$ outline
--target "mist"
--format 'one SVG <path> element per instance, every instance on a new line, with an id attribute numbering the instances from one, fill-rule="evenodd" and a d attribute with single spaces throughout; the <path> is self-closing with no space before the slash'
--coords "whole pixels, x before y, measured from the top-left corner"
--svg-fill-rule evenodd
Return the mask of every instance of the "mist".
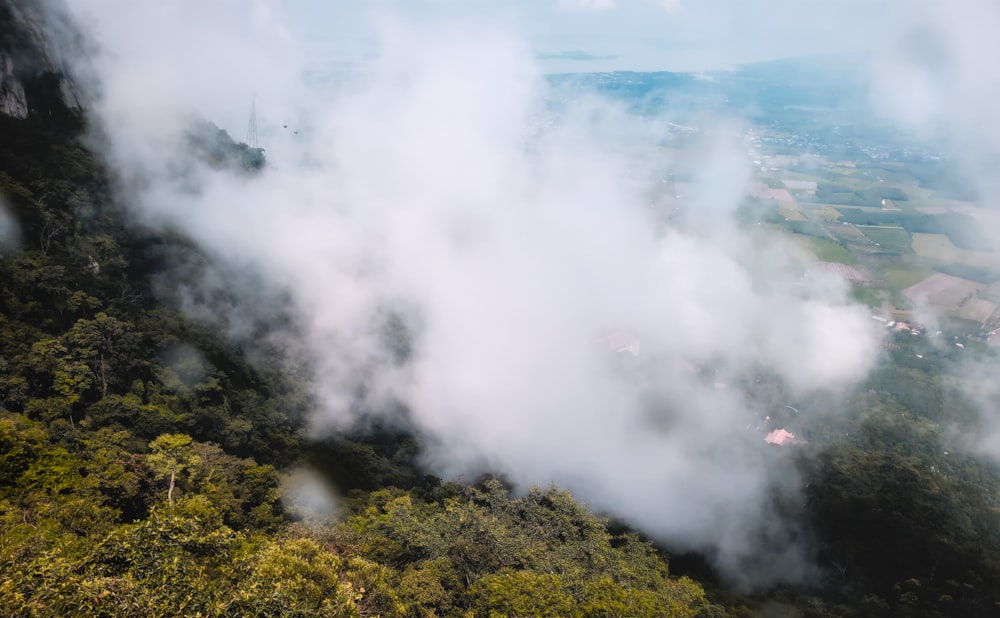
<path id="1" fill-rule="evenodd" d="M 4 200 L 0 199 L 0 252 L 5 252 L 18 249 L 21 239 L 20 227 L 15 216 L 11 212 Z"/>
<path id="2" fill-rule="evenodd" d="M 322 83 L 302 77 L 313 62 L 285 24 L 279 3 L 181 2 L 136 5 L 94 0 L 71 5 L 72 13 L 102 50 L 79 69 L 89 82 L 93 111 L 133 216 L 146 225 L 174 225 L 189 234 L 219 266 L 206 285 L 229 287 L 237 307 L 189 306 L 193 316 L 225 312 L 230 325 L 291 311 L 299 332 L 285 334 L 280 344 L 309 360 L 315 374 L 312 426 L 317 435 L 350 427 L 364 415 L 391 421 L 400 409 L 425 443 L 427 469 L 448 478 L 498 472 L 521 487 L 557 482 L 597 509 L 677 548 L 704 551 L 733 582 L 750 585 L 799 580 L 810 575 L 808 547 L 771 509 L 775 495 L 795 496 L 797 483 L 791 463 L 755 429 L 769 409 L 748 395 L 758 374 L 774 375 L 794 394 L 843 389 L 862 379 L 879 358 L 880 338 L 867 308 L 851 303 L 845 283 L 835 278 L 801 277 L 807 258 L 776 232 L 742 230 L 734 218 L 751 175 L 740 118 L 710 118 L 712 127 L 677 161 L 664 126 L 630 115 L 621 103 L 595 96 L 554 109 L 551 89 L 530 45 L 512 20 L 466 15 L 417 20 L 384 7 L 364 20 L 374 34 L 373 55 L 361 69 Z M 193 113 L 228 126 L 238 140 L 254 95 L 269 166 L 251 178 L 191 163 L 183 135 Z M 691 200 L 674 218 L 649 200 L 649 188 L 678 163 L 695 170 Z M 284 294 L 271 296 L 217 272 L 248 272 Z M 385 340 L 388 321 L 396 321 L 406 352 L 399 353 Z M 571 2 L 564 7 L 602 8 L 602 2 Z M 611 340 L 626 340 L 629 350 L 617 351 Z"/>
<path id="3" fill-rule="evenodd" d="M 953 7 L 931 2 L 914 3 L 913 10 L 904 13 L 878 47 L 871 66 L 874 109 L 896 126 L 946 154 L 970 193 L 975 194 L 974 204 L 986 210 L 977 223 L 996 251 L 1000 249 L 1000 224 L 995 201 L 999 189 L 995 167 L 1000 148 L 1000 114 L 995 104 L 1000 92 L 1000 80 L 991 62 L 1000 51 L 994 32 L 1000 19 L 1000 9 L 992 2 L 971 1 Z M 995 377 L 1000 369 L 1000 362 L 992 354 L 968 355 L 959 364 L 960 388 L 980 413 L 980 428 L 962 438 L 970 451 L 1000 462 L 1000 417 L 997 406 L 1000 396 L 995 385 Z M 942 317 L 923 307 L 924 323 L 932 325 Z M 990 267 L 1000 269 L 1000 258 L 994 257 Z"/>

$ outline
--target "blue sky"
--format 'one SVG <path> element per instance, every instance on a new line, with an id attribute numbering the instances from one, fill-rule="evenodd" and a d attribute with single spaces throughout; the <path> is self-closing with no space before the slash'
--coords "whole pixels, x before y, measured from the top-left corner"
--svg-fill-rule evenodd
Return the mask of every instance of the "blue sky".
<path id="1" fill-rule="evenodd" d="M 895 0 L 637 0 L 290 0 L 284 5 L 295 34 L 321 53 L 339 57 L 361 57 L 373 50 L 372 17 L 385 13 L 421 20 L 461 17 L 494 22 L 518 34 L 539 54 L 545 71 L 634 70 L 712 70 L 754 61 L 817 54 L 864 51 L 874 45 L 892 17 L 891 5 Z"/>

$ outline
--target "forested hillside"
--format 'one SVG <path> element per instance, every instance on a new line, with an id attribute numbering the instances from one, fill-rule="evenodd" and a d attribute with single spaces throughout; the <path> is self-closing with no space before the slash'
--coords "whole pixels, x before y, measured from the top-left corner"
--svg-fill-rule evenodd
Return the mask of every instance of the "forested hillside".
<path id="1" fill-rule="evenodd" d="M 307 429 L 312 390 L 309 364 L 266 336 L 269 324 L 256 324 L 252 355 L 212 320 L 197 320 L 183 310 L 187 294 L 209 293 L 195 286 L 213 259 L 179 230 L 146 227 L 129 216 L 129 189 L 101 157 L 101 129 L 66 100 L 63 78 L 46 65 L 26 78 L 24 117 L 0 113 L 0 616 L 586 616 L 991 616 L 1000 613 L 1000 479 L 996 465 L 967 454 L 981 417 L 962 391 L 964 377 L 959 349 L 902 333 L 887 340 L 887 360 L 851 393 L 792 400 L 781 384 L 759 380 L 747 388 L 747 396 L 778 401 L 773 421 L 792 425 L 801 440 L 767 453 L 793 462 L 800 486 L 774 502 L 774 527 L 793 526 L 811 563 L 796 584 L 763 589 L 736 588 L 711 568 L 711 557 L 688 553 L 670 558 L 671 547 L 652 543 L 625 522 L 603 518 L 560 487 L 511 487 L 500 478 L 439 479 L 418 466 L 421 438 L 404 428 L 374 424 L 318 438 Z M 248 182 L 269 171 L 262 151 L 239 143 L 210 123 L 193 124 L 187 139 L 191 158 Z M 310 469 L 337 494 L 333 508 L 311 514 L 293 499 L 300 470 Z M 16 58 L 30 57 L 33 41 L 7 21 L 0 31 L 0 47 L 18 44 Z M 968 354 L 990 359 L 990 350 L 970 348 Z M 0 0 L 0 19 L 10 17 L 7 0 Z"/>
<path id="2" fill-rule="evenodd" d="M 131 224 L 113 189 L 114 175 L 83 143 L 97 139 L 82 116 L 64 107 L 55 119 L 35 108 L 25 120 L 0 114 L 0 189 L 6 211 L 16 224 L 0 255 L 0 595 L 0 614 L 12 616 L 260 615 L 275 616 L 486 616 L 490 615 L 685 616 L 722 614 L 692 579 L 669 577 L 665 557 L 631 533 L 615 532 L 563 490 L 536 490 L 516 499 L 495 479 L 480 486 L 443 484 L 413 467 L 414 439 L 385 430 L 361 442 L 341 436 L 320 442 L 307 440 L 303 426 L 309 403 L 305 382 L 276 348 L 249 364 L 240 350 L 204 324 L 197 324 L 180 312 L 176 289 L 197 276 L 206 259 L 183 235 Z M 281 480 L 290 467 L 311 460 L 343 489 L 357 488 L 335 518 L 307 524 L 292 521 L 282 503 Z M 260 156 L 207 124 L 192 132 L 191 155 L 238 174 L 260 170 Z"/>

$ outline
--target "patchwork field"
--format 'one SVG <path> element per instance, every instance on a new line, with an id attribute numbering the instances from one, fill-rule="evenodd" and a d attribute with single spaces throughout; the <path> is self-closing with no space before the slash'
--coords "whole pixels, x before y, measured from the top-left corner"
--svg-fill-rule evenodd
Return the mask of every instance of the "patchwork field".
<path id="1" fill-rule="evenodd" d="M 818 204 L 810 203 L 808 204 L 802 204 L 800 207 L 806 210 L 810 217 L 817 221 L 832 222 L 840 220 L 840 212 L 834 206 L 827 204 Z"/>
<path id="2" fill-rule="evenodd" d="M 815 192 L 817 188 L 817 181 L 811 180 L 784 180 L 783 183 L 789 190 L 798 191 Z"/>
<path id="3" fill-rule="evenodd" d="M 827 229 L 839 240 L 849 243 L 868 243 L 870 242 L 866 236 L 854 226 L 844 225 L 830 225 Z"/>
<path id="4" fill-rule="evenodd" d="M 977 322 L 986 323 L 996 310 L 998 306 L 997 304 L 981 298 L 971 298 L 962 305 L 959 311 L 959 316 L 965 319 Z"/>
<path id="5" fill-rule="evenodd" d="M 781 216 L 790 221 L 805 221 L 806 217 L 800 212 L 797 206 L 794 202 L 781 202 L 778 206 L 778 211 Z"/>
<path id="6" fill-rule="evenodd" d="M 747 189 L 747 194 L 756 197 L 763 199 L 771 199 L 780 202 L 790 202 L 794 203 L 795 199 L 787 189 L 783 188 L 773 188 L 762 182 L 751 182 Z"/>
<path id="7" fill-rule="evenodd" d="M 826 238 L 808 237 L 808 243 L 807 247 L 815 254 L 818 260 L 825 262 L 835 262 L 843 264 L 856 264 L 858 259 L 839 244 Z"/>
<path id="8" fill-rule="evenodd" d="M 888 269 L 883 272 L 883 276 L 888 284 L 895 289 L 900 290 L 904 290 L 922 281 L 931 275 L 932 273 L 926 270 Z"/>
<path id="9" fill-rule="evenodd" d="M 1000 304 L 1000 283 L 993 283 L 984 289 L 980 294 L 981 297 L 994 302 Z"/>
<path id="10" fill-rule="evenodd" d="M 910 234 L 904 229 L 900 227 L 885 227 L 859 226 L 858 228 L 861 233 L 870 240 L 885 249 L 902 253 L 908 253 L 911 249 L 911 241 Z"/>
<path id="11" fill-rule="evenodd" d="M 871 276 L 867 271 L 860 267 L 845 264 L 836 262 L 827 262 L 823 261 L 816 264 L 815 268 L 821 271 L 835 274 L 852 283 L 866 283 L 871 281 Z"/>
<path id="12" fill-rule="evenodd" d="M 997 264 L 998 260 L 997 254 L 993 252 L 967 250 L 956 247 L 949 237 L 943 234 L 913 233 L 911 247 L 914 252 L 921 256 L 947 263 L 957 263 L 989 268 Z"/>
<path id="13" fill-rule="evenodd" d="M 977 282 L 941 273 L 937 273 L 903 290 L 902 294 L 912 302 L 919 303 L 926 303 L 947 309 L 957 310 L 965 303 L 975 297 L 981 289 L 985 287 Z"/>
<path id="14" fill-rule="evenodd" d="M 914 303 L 930 305 L 951 319 L 1000 326 L 1000 244 L 994 245 L 990 230 L 1000 230 L 1000 210 L 985 209 L 960 185 L 952 185 L 936 163 L 917 159 L 891 160 L 859 155 L 853 161 L 814 154 L 782 158 L 760 154 L 763 170 L 748 184 L 747 193 L 759 199 L 768 210 L 767 228 L 781 230 L 816 259 L 810 269 L 835 274 L 851 283 L 853 299 L 883 309 L 890 307 L 906 316 Z M 941 193 L 942 186 L 952 190 Z"/>

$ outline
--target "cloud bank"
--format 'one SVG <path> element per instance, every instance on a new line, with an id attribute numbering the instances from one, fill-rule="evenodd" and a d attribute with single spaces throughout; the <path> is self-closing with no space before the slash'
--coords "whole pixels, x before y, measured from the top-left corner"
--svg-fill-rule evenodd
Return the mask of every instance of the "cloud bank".
<path id="1" fill-rule="evenodd" d="M 314 361 L 317 431 L 337 430 L 368 414 L 394 414 L 402 406 L 428 445 L 426 464 L 443 476 L 499 471 L 521 485 L 559 482 L 598 508 L 677 546 L 708 551 L 727 574 L 748 584 L 802 576 L 801 548 L 770 512 L 772 495 L 795 490 L 790 465 L 752 429 L 769 410 L 749 397 L 758 375 L 774 375 L 797 393 L 844 386 L 862 377 L 877 357 L 878 340 L 866 309 L 850 304 L 839 281 L 800 278 L 802 256 L 764 231 L 748 234 L 733 219 L 750 173 L 737 130 L 717 131 L 684 153 L 684 167 L 696 170 L 693 199 L 679 213 L 649 201 L 649 191 L 677 162 L 661 126 L 625 114 L 615 103 L 592 98 L 555 111 L 530 49 L 515 33 L 473 19 L 416 23 L 387 13 L 379 17 L 377 55 L 364 72 L 325 88 L 300 79 L 307 62 L 271 3 L 195 2 L 126 5 L 110 0 L 88 0 L 71 8 L 104 50 L 90 65 L 100 81 L 95 113 L 109 136 L 109 157 L 126 178 L 139 179 L 129 197 L 142 220 L 179 225 L 218 259 L 286 290 L 304 337 L 286 343 Z M 180 136 L 192 110 L 214 119 L 244 113 L 255 91 L 271 167 L 252 179 L 190 165 Z M 236 287 L 241 312 L 268 314 L 255 290 Z M 281 127 L 290 118 L 303 127 L 298 136 Z M 395 345 L 385 337 L 390 322 L 397 324 Z"/>
<path id="2" fill-rule="evenodd" d="M 988 213 L 977 221 L 996 249 L 1000 251 L 1000 217 L 996 216 L 995 196 L 1000 192 L 996 166 L 1000 152 L 1000 108 L 995 104 L 1000 96 L 1000 75 L 995 70 L 993 61 L 1000 53 L 1000 43 L 994 34 L 1000 19 L 1000 7 L 989 1 L 972 0 L 958 4 L 918 2 L 899 14 L 899 22 L 889 29 L 873 57 L 872 79 L 874 107 L 897 126 L 945 153 L 959 175 L 979 197 L 976 204 Z M 970 355 L 961 365 L 962 390 L 979 409 L 981 428 L 966 439 L 974 451 L 1000 462 L 1000 392 L 995 385 L 1000 366 L 995 354 L 981 356 Z M 992 264 L 993 270 L 1000 270 L 1000 256 Z"/>

